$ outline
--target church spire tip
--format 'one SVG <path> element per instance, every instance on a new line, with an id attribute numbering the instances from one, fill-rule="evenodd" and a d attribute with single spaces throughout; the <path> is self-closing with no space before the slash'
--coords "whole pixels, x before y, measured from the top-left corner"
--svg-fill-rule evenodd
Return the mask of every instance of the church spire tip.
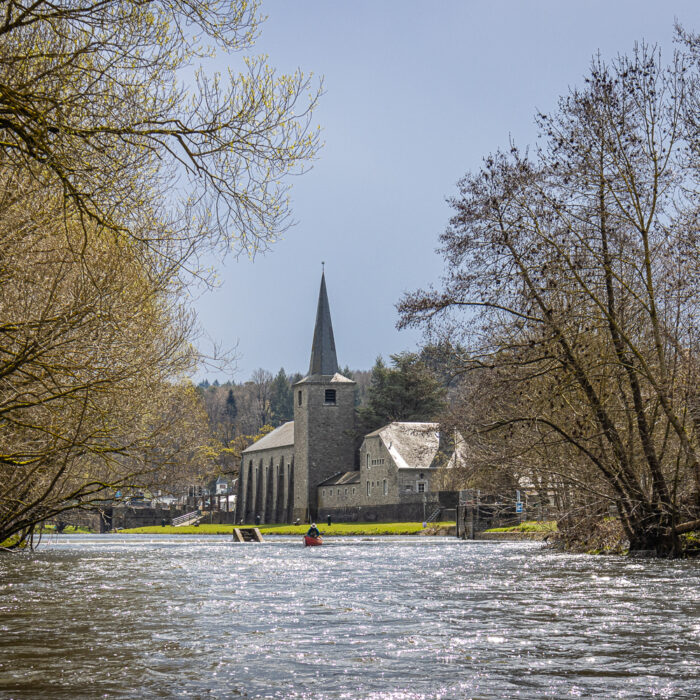
<path id="1" fill-rule="evenodd" d="M 313 339 L 309 371 L 309 375 L 333 375 L 338 371 L 338 367 L 332 325 L 325 281 L 325 263 L 322 261 L 322 275 L 317 310 L 316 320 Z"/>

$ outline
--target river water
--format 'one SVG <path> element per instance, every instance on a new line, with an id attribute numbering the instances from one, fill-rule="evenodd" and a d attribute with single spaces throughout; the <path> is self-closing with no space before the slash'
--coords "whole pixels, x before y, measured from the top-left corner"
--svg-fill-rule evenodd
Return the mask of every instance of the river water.
<path id="1" fill-rule="evenodd" d="M 565 555 L 552 552 L 535 543 L 481 543 L 442 538 L 349 538 L 330 540 L 324 547 L 304 548 L 299 538 L 269 538 L 265 544 L 235 544 L 223 537 L 93 535 L 46 538 L 36 553 L 0 556 L 0 698 L 134 698 L 145 697 L 417 699 L 430 698 L 700 698 L 700 566 L 694 561 L 664 561 Z"/>

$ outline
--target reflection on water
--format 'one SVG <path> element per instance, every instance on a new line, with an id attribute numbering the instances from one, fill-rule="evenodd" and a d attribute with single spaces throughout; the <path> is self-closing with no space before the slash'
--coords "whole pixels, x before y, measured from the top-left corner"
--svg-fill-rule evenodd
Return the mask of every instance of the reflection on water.
<path id="1" fill-rule="evenodd" d="M 700 697 L 699 563 L 557 555 L 531 543 L 467 543 L 443 538 L 336 539 L 319 548 L 303 548 L 298 537 L 270 539 L 264 544 L 233 545 L 227 537 L 55 536 L 36 553 L 0 557 L 0 696 L 18 698 L 132 697 L 357 698 L 416 700 L 420 698 L 696 698 Z"/>

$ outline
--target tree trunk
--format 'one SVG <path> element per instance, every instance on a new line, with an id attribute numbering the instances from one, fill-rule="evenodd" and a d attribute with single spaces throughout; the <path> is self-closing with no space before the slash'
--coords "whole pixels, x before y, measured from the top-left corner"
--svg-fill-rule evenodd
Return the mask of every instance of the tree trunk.
<path id="1" fill-rule="evenodd" d="M 631 529 L 629 552 L 631 556 L 639 556 L 644 553 L 650 556 L 667 557 L 677 557 L 683 552 L 678 534 L 672 527 L 668 513 L 652 511 L 635 520 L 630 523 Z"/>

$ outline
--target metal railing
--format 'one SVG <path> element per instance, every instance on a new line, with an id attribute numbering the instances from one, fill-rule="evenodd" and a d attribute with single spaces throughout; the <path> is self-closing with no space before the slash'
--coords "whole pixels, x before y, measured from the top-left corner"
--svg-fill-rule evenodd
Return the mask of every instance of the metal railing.
<path id="1" fill-rule="evenodd" d="M 192 521 L 198 520 L 202 517 L 199 509 L 182 515 L 172 519 L 171 524 L 176 527 L 181 526 L 188 524 Z"/>
<path id="2" fill-rule="evenodd" d="M 442 511 L 442 507 L 438 507 L 429 515 L 426 521 L 427 522 L 437 522 L 440 515 Z"/>

